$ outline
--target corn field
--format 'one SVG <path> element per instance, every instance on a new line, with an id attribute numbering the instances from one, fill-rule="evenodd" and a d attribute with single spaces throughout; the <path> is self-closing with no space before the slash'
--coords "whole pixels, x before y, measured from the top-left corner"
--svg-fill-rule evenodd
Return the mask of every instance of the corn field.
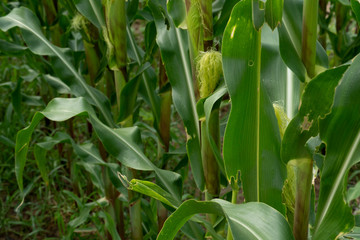
<path id="1" fill-rule="evenodd" d="M 0 240 L 35 239 L 108 239 L 157 240 L 188 239 L 242 240 L 254 239 L 299 240 L 360 239 L 360 0 L 17 0 L 0 0 Z"/>

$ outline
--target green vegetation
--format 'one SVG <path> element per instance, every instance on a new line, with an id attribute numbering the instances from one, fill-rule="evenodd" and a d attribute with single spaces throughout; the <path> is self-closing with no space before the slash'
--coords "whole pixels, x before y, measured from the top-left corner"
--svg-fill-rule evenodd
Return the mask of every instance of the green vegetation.
<path id="1" fill-rule="evenodd" d="M 300 239 L 360 239 L 360 169 L 360 33 L 360 4 L 358 0 L 146 0 L 3 0 L 0 4 L 0 141 L 0 239 L 218 239 Z"/>

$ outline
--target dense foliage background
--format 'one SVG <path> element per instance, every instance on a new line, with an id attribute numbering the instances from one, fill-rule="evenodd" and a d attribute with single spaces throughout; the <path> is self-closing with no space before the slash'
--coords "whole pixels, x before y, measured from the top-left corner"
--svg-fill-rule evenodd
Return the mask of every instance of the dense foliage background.
<path id="1" fill-rule="evenodd" d="M 284 239 L 332 239 L 338 236 L 344 239 L 360 237 L 359 199 L 360 195 L 359 177 L 360 79 L 360 37 L 359 33 L 360 5 L 357 0 L 321 0 L 317 1 L 287 0 L 217 0 L 213 1 L 187 0 L 73 0 L 28 0 L 18 1 L 2 0 L 0 4 L 0 180 L 0 239 L 157 239 L 169 239 L 182 226 L 178 239 L 250 239 L 255 238 Z M 259 235 L 251 235 L 235 222 L 242 222 Z"/>

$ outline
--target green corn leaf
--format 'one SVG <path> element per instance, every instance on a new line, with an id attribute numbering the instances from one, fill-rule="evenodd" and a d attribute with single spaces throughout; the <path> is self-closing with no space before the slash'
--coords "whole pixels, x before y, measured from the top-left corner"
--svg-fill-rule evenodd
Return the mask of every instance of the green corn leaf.
<path id="1" fill-rule="evenodd" d="M 282 106 L 290 120 L 295 114 L 298 109 L 300 96 L 300 82 L 289 74 L 288 69 L 281 57 L 279 51 L 279 45 L 278 28 L 273 31 L 265 24 L 261 31 L 261 43 L 262 41 L 261 57 L 261 79 L 262 83 L 266 90 L 272 103 Z"/>
<path id="2" fill-rule="evenodd" d="M 26 156 L 28 151 L 30 139 L 33 132 L 40 121 L 45 117 L 53 121 L 64 121 L 76 116 L 88 116 L 99 138 L 102 142 L 106 150 L 123 164 L 128 167 L 139 170 L 150 171 L 154 171 L 160 182 L 174 198 L 180 199 L 181 185 L 181 181 L 180 176 L 176 173 L 157 168 L 145 155 L 139 146 L 141 142 L 139 130 L 135 127 L 118 129 L 112 129 L 101 122 L 96 116 L 93 109 L 82 97 L 78 98 L 70 98 L 66 99 L 58 98 L 53 99 L 44 110 L 35 114 L 30 125 L 24 129 L 18 132 L 16 140 L 15 155 L 15 170 L 18 183 L 21 193 L 23 190 L 23 181 L 22 177 L 26 161 Z"/>
<path id="3" fill-rule="evenodd" d="M 71 94 L 71 89 L 63 82 L 58 78 L 50 75 L 48 74 L 44 74 L 43 77 L 47 83 L 51 86 L 60 94 Z"/>
<path id="4" fill-rule="evenodd" d="M 221 151 L 217 145 L 216 144 L 210 133 L 209 124 L 211 116 L 211 113 L 214 107 L 221 99 L 227 92 L 227 90 L 225 86 L 225 84 L 221 84 L 214 92 L 212 95 L 207 98 L 204 102 L 205 121 L 207 132 L 207 136 L 213 152 L 218 164 L 221 171 L 221 172 L 225 174 L 225 170 L 224 163 L 223 159 L 221 155 Z"/>
<path id="5" fill-rule="evenodd" d="M 340 84 L 336 89 L 333 108 L 331 112 L 324 120 L 320 121 L 320 136 L 326 145 L 326 154 L 321 174 L 320 193 L 313 235 L 313 239 L 331 239 L 350 231 L 354 225 L 354 217 L 351 212 L 351 208 L 346 203 L 344 195 L 348 170 L 356 163 L 360 161 L 360 112 L 358 107 L 360 104 L 360 84 L 359 80 L 360 70 L 360 58 L 358 55 L 344 75 Z"/>
<path id="6" fill-rule="evenodd" d="M 285 132 L 283 139 L 281 153 L 282 160 L 285 164 L 292 159 L 301 158 L 311 158 L 310 154 L 305 146 L 306 143 L 311 137 L 315 137 L 318 133 L 319 128 L 318 127 L 320 118 L 324 118 L 331 110 L 336 87 L 343 76 L 349 65 L 331 69 L 330 69 L 320 74 L 311 81 L 306 87 L 302 96 L 300 109 L 299 111 L 289 124 Z"/>
<path id="7" fill-rule="evenodd" d="M 189 48 L 187 44 L 188 37 L 186 31 L 176 28 L 171 17 L 167 14 L 165 2 L 161 3 L 157 0 L 153 0 L 148 3 L 154 17 L 157 30 L 157 42 L 160 48 L 162 58 L 164 62 L 167 74 L 172 87 L 172 91 L 173 101 L 176 108 L 184 122 L 188 136 L 187 145 L 187 150 L 193 174 L 197 187 L 202 190 L 204 189 L 204 176 L 201 155 L 198 118 L 194 93 L 189 54 L 188 52 Z"/>
<path id="8" fill-rule="evenodd" d="M 176 27 L 179 27 L 186 26 L 186 17 L 187 11 L 185 2 L 187 2 L 188 0 L 180 0 L 182 1 L 174 0 L 169 0 L 167 4 L 167 8 L 172 17 L 173 20 Z M 193 0 L 189 0 L 189 2 L 190 3 L 186 3 L 191 5 L 190 1 L 193 2 Z"/>
<path id="9" fill-rule="evenodd" d="M 93 24 L 98 28 L 101 30 L 101 26 L 105 26 L 105 21 L 103 9 L 101 2 L 101 0 L 74 0 L 75 5 L 78 11 L 84 16 Z"/>
<path id="10" fill-rule="evenodd" d="M 354 13 L 355 13 L 356 19 L 357 21 L 359 25 L 360 23 L 360 2 L 356 0 L 351 0 L 351 6 Z"/>
<path id="11" fill-rule="evenodd" d="M 290 227 L 283 216 L 279 212 L 265 204 L 261 203 L 249 203 L 237 205 L 220 199 L 215 199 L 215 200 L 204 202 L 193 200 L 189 200 L 183 203 L 166 221 L 162 229 L 157 238 L 159 240 L 169 240 L 173 239 L 179 230 L 193 215 L 201 213 L 206 213 L 225 216 L 228 222 L 235 240 L 244 239 L 293 239 Z"/>
<path id="12" fill-rule="evenodd" d="M 262 6 L 260 6 L 264 4 L 261 0 L 256 0 L 252 1 L 252 20 L 254 28 L 258 31 L 259 31 L 262 26 L 263 26 L 265 18 L 265 14 L 264 7 Z"/>
<path id="13" fill-rule="evenodd" d="M 265 4 L 265 17 L 266 21 L 271 28 L 273 31 L 281 21 L 282 20 L 282 16 L 284 0 L 267 0 Z"/>
<path id="14" fill-rule="evenodd" d="M 295 187 L 296 197 L 295 206 L 294 233 L 295 237 L 301 239 L 306 237 L 308 232 L 309 206 L 309 202 L 311 191 L 312 171 L 313 165 L 312 156 L 306 147 L 306 143 L 311 137 L 315 137 L 318 133 L 318 126 L 319 119 L 324 118 L 331 110 L 335 89 L 348 66 L 343 66 L 328 70 L 318 75 L 308 83 L 302 96 L 301 105 L 299 111 L 287 127 L 283 138 L 282 145 L 281 154 L 283 162 L 288 165 L 288 176 L 294 175 L 292 180 L 288 178 L 287 183 L 287 190 Z M 288 203 L 287 206 L 288 210 L 292 208 Z M 289 175 L 289 170 L 294 172 Z M 287 204 L 289 200 L 285 198 Z"/>
<path id="15" fill-rule="evenodd" d="M 63 48 L 59 48 L 46 39 L 42 32 L 39 21 L 29 8 L 22 7 L 13 9 L 8 15 L 0 18 L 0 28 L 2 31 L 6 31 L 14 27 L 18 27 L 21 29 L 22 35 L 28 47 L 34 54 L 41 55 L 46 55 L 54 57 L 53 67 L 58 76 L 69 86 L 75 96 L 84 96 L 89 103 L 95 105 L 100 112 L 106 123 L 110 126 L 114 125 L 111 114 L 108 99 L 99 91 L 89 86 L 73 65 L 71 59 L 68 55 L 68 50 Z"/>
<path id="16" fill-rule="evenodd" d="M 253 26 L 251 11 L 251 1 L 247 0 L 238 3 L 234 8 L 229 22 L 224 33 L 222 49 L 224 77 L 231 99 L 232 106 L 224 138 L 224 146 L 223 150 L 226 174 L 229 180 L 237 177 L 238 171 L 240 171 L 246 201 L 258 201 L 265 202 L 283 213 L 283 208 L 281 201 L 281 191 L 285 174 L 285 167 L 280 159 L 280 136 L 276 119 L 272 105 L 260 80 L 260 71 L 261 41 L 260 32 L 257 32 Z"/>
<path id="17" fill-rule="evenodd" d="M 171 194 L 170 194 L 159 186 L 152 182 L 135 179 L 133 179 L 129 182 L 125 176 L 121 174 L 118 174 L 121 181 L 126 188 L 130 190 L 135 191 L 140 193 L 151 197 L 162 202 L 167 205 L 171 207 L 176 208 L 180 205 L 180 202 L 172 197 Z"/>
<path id="18" fill-rule="evenodd" d="M 220 17 L 218 19 L 215 23 L 213 29 L 214 27 L 214 36 L 217 36 L 222 35 L 223 32 L 229 19 L 231 12 L 236 3 L 240 1 L 238 0 L 226 0 L 228 1 L 224 1 L 221 11 Z M 213 10 L 215 10 L 214 8 Z"/>

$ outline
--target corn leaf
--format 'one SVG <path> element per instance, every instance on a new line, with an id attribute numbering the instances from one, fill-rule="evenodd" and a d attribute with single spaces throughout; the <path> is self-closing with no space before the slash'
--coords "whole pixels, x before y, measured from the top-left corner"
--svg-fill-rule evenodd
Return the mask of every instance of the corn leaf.
<path id="1" fill-rule="evenodd" d="M 171 17 L 167 12 L 165 2 L 160 3 L 158 0 L 149 1 L 149 6 L 153 14 L 157 30 L 157 40 L 168 77 L 172 87 L 172 91 L 173 101 L 176 108 L 184 122 L 188 136 L 187 145 L 187 150 L 195 182 L 199 189 L 204 190 L 204 176 L 202 164 L 201 155 L 198 118 L 194 93 L 189 54 L 189 47 L 187 44 L 188 37 L 186 31 L 176 28 Z"/>
<path id="2" fill-rule="evenodd" d="M 15 170 L 18 183 L 20 190 L 23 191 L 23 182 L 22 178 L 31 136 L 39 122 L 45 117 L 53 121 L 64 121 L 76 116 L 88 116 L 99 138 L 102 142 L 106 150 L 123 164 L 134 169 L 155 172 L 160 182 L 175 199 L 180 199 L 181 187 L 181 183 L 180 176 L 176 173 L 157 168 L 145 155 L 139 146 L 141 143 L 139 130 L 135 127 L 118 129 L 113 129 L 105 125 L 98 119 L 91 106 L 86 102 L 84 98 L 70 98 L 66 99 L 58 98 L 53 99 L 44 110 L 35 114 L 30 125 L 24 129 L 18 132 L 16 140 L 15 155 Z"/>
<path id="3" fill-rule="evenodd" d="M 292 159 L 301 158 L 311 158 L 310 154 L 305 146 L 306 142 L 312 137 L 314 137 L 318 134 L 319 128 L 319 120 L 327 115 L 331 110 L 336 87 L 343 76 L 344 73 L 349 66 L 347 65 L 325 71 L 314 78 L 306 87 L 303 94 L 299 111 L 290 123 L 285 132 L 282 143 L 281 155 L 282 159 L 285 164 Z"/>
<path id="4" fill-rule="evenodd" d="M 321 174 L 320 193 L 313 235 L 313 239 L 331 239 L 350 231 L 354 225 L 354 216 L 352 215 L 351 208 L 346 204 L 346 200 L 344 195 L 348 170 L 356 163 L 360 161 L 360 112 L 358 106 L 360 106 L 360 84 L 359 80 L 360 68 L 360 58 L 358 55 L 344 75 L 340 84 L 336 89 L 333 108 L 331 112 L 324 120 L 320 121 L 320 136 L 326 145 L 326 154 L 323 167 Z"/>
<path id="5" fill-rule="evenodd" d="M 166 221 L 161 231 L 158 236 L 157 240 L 166 240 L 173 239 L 181 227 L 195 214 L 205 213 L 225 216 L 228 222 L 235 240 L 244 239 L 293 239 L 290 227 L 283 216 L 279 212 L 265 204 L 261 203 L 249 203 L 238 205 L 219 199 L 215 199 L 216 200 L 202 202 L 194 200 L 189 200 L 183 203 Z"/>
<path id="6" fill-rule="evenodd" d="M 282 20 L 282 16 L 284 0 L 267 0 L 265 4 L 265 17 L 266 21 L 271 28 L 273 31 L 281 21 Z"/>
<path id="7" fill-rule="evenodd" d="M 261 35 L 253 27 L 251 11 L 251 1 L 247 0 L 238 3 L 234 8 L 229 22 L 224 33 L 222 49 L 224 77 L 231 99 L 232 106 L 224 138 L 224 147 L 223 152 L 226 172 L 228 179 L 237 178 L 238 171 L 240 171 L 246 201 L 260 201 L 268 204 L 283 213 L 283 207 L 281 203 L 281 191 L 285 174 L 285 168 L 280 159 L 280 136 L 273 108 L 265 90 L 260 80 Z"/>
<path id="8" fill-rule="evenodd" d="M 225 170 L 224 163 L 223 159 L 221 155 L 221 149 L 217 146 L 215 141 L 211 135 L 210 133 L 209 124 L 211 117 L 211 113 L 215 105 L 220 103 L 217 101 L 221 101 L 222 97 L 227 93 L 227 90 L 224 84 L 221 84 L 214 92 L 212 95 L 207 98 L 204 102 L 205 122 L 207 131 L 207 135 L 210 145 L 211 143 L 211 148 L 213 152 L 221 172 L 225 174 Z"/>
<path id="9" fill-rule="evenodd" d="M 353 12 L 355 13 L 356 19 L 359 25 L 360 23 L 360 2 L 355 0 L 351 0 L 351 7 Z"/>
<path id="10" fill-rule="evenodd" d="M 278 50 L 279 48 L 278 28 L 273 31 L 266 25 L 264 25 L 261 30 L 261 41 L 262 45 L 261 54 L 261 80 L 263 85 L 267 92 L 272 103 L 275 103 L 283 107 L 288 117 L 291 119 L 295 114 L 298 109 L 300 96 L 300 82 L 289 74 L 288 69 L 283 60 Z"/>
<path id="11" fill-rule="evenodd" d="M 105 25 L 105 21 L 103 8 L 101 2 L 101 0 L 74 0 L 75 5 L 79 12 L 83 15 L 93 24 L 102 31 L 101 27 Z"/>

